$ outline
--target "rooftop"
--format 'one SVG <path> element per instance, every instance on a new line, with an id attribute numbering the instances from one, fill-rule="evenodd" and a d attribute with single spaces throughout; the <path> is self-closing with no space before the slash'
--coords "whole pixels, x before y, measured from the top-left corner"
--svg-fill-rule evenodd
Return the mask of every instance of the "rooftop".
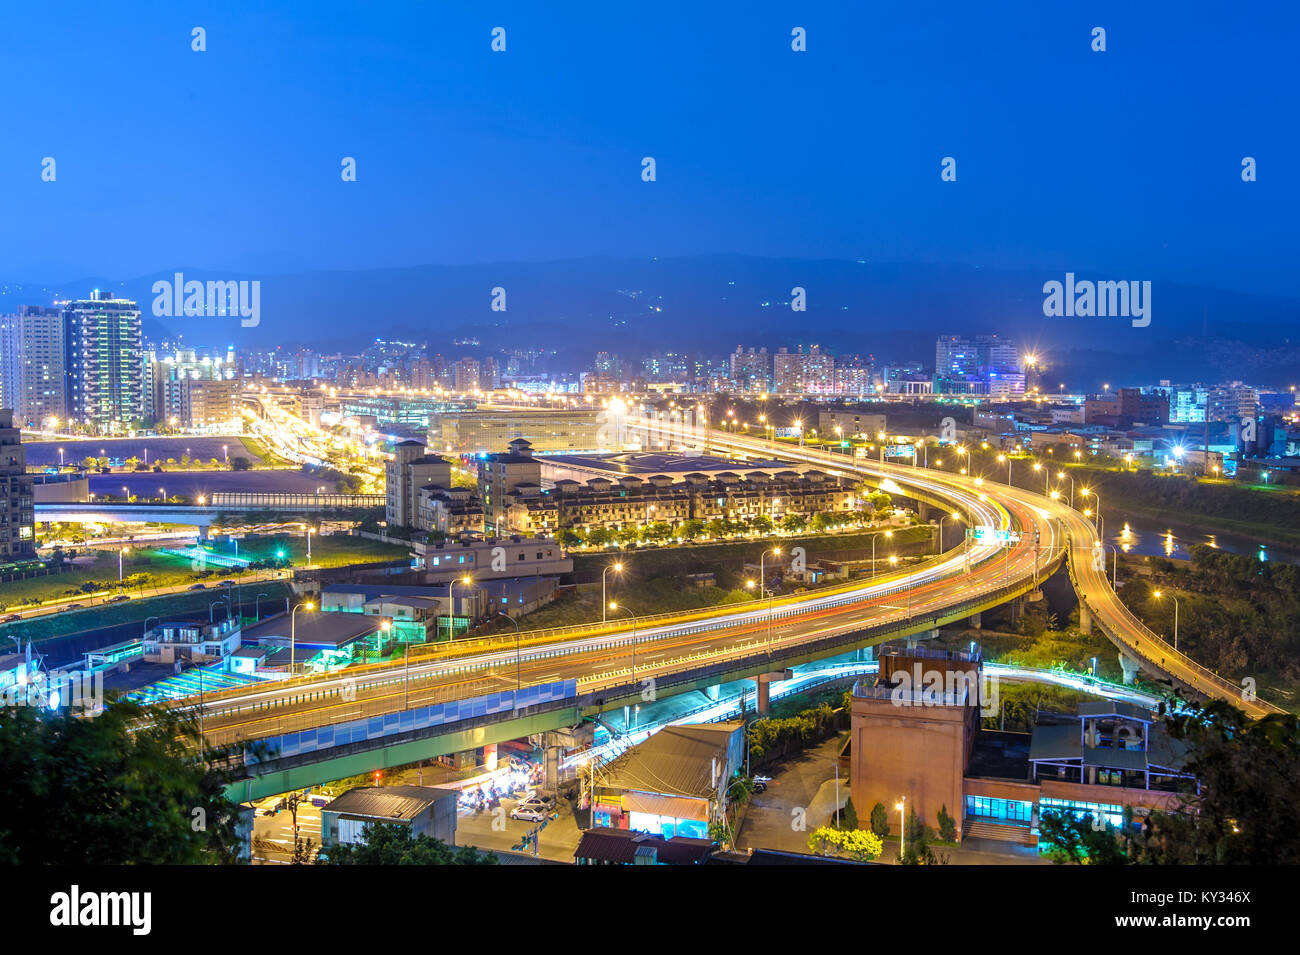
<path id="1" fill-rule="evenodd" d="M 574 858 L 614 864 L 634 864 L 639 850 L 652 849 L 659 864 L 682 865 L 702 864 L 717 850 L 717 843 L 711 840 L 677 836 L 668 839 L 640 831 L 609 828 L 585 829 L 574 853 Z"/>
<path id="2" fill-rule="evenodd" d="M 322 811 L 379 819 L 408 821 L 439 801 L 457 799 L 457 791 L 449 788 L 403 785 L 359 787 L 349 790 L 324 806 Z"/>

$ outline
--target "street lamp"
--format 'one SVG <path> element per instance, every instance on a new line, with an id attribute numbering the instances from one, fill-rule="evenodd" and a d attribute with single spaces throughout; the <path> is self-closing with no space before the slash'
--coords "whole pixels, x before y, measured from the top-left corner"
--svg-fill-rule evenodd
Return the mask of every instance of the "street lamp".
<path id="1" fill-rule="evenodd" d="M 602 583 L 602 622 L 607 622 L 606 605 L 606 575 L 611 568 L 617 573 L 621 573 L 623 566 L 621 562 L 616 562 L 611 565 L 607 565 L 602 571 L 601 579 Z"/>
<path id="2" fill-rule="evenodd" d="M 516 669 L 517 683 L 516 692 L 514 700 L 514 709 L 517 710 L 519 705 L 518 697 L 521 690 L 521 635 L 518 620 L 507 614 L 501 612 L 500 616 L 503 616 L 513 624 L 516 634 Z"/>
<path id="3" fill-rule="evenodd" d="M 449 592 L 448 615 L 448 639 L 451 640 L 454 635 L 454 605 L 453 586 L 456 581 L 454 579 L 448 582 Z M 460 579 L 460 582 L 467 586 L 472 585 L 472 578 L 467 575 Z"/>
<path id="4" fill-rule="evenodd" d="M 996 459 L 998 463 L 1005 461 L 1008 467 L 1007 478 L 1007 485 L 1011 486 L 1012 462 L 1010 456 L 1008 455 L 999 454 Z"/>
<path id="5" fill-rule="evenodd" d="M 636 678 L 636 661 L 635 656 L 638 618 L 634 611 L 625 606 L 620 607 L 617 603 L 611 602 L 608 606 L 610 610 L 623 610 L 630 614 L 633 620 L 632 647 L 632 675 L 634 682 Z"/>
<path id="6" fill-rule="evenodd" d="M 944 520 L 951 518 L 955 522 L 960 520 L 960 514 L 955 511 L 950 514 L 941 515 L 939 519 L 938 526 L 939 533 L 938 534 L 937 548 L 936 553 L 941 555 L 942 551 L 942 530 Z"/>
<path id="7" fill-rule="evenodd" d="M 1175 608 L 1174 623 L 1174 648 L 1177 653 L 1178 633 L 1179 609 L 1178 599 L 1171 594 L 1169 599 L 1173 600 Z M 1153 594 L 1158 600 L 1163 596 L 1161 591 L 1154 591 Z"/>
<path id="8" fill-rule="evenodd" d="M 904 810 L 906 797 L 902 796 L 895 807 L 900 813 L 900 860 L 905 854 L 905 838 L 906 836 Z"/>
<path id="9" fill-rule="evenodd" d="M 295 671 L 296 665 L 295 659 L 296 655 L 296 614 L 299 608 L 305 607 L 309 612 L 314 610 L 314 604 L 310 601 L 295 606 L 291 612 L 291 654 L 289 664 L 291 679 Z"/>
<path id="10" fill-rule="evenodd" d="M 1099 494 L 1091 489 L 1085 488 L 1080 492 L 1084 497 L 1092 496 L 1096 498 L 1096 519 L 1094 523 L 1099 539 L 1104 540 L 1104 520 L 1101 511 Z"/>
<path id="11" fill-rule="evenodd" d="M 876 542 L 879 535 L 873 533 L 872 538 L 872 577 L 876 577 Z M 892 539 L 893 534 L 892 530 L 886 530 L 885 535 L 887 539 Z"/>

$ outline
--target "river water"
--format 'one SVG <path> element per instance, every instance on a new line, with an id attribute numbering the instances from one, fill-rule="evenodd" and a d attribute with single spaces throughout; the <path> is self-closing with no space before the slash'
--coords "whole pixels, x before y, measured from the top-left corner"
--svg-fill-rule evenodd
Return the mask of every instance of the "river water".
<path id="1" fill-rule="evenodd" d="M 1185 560 L 1190 558 L 1190 547 L 1195 544 L 1204 544 L 1235 554 L 1255 556 L 1263 560 L 1290 563 L 1300 563 L 1300 554 L 1290 549 L 1265 544 L 1241 535 L 1206 532 L 1186 523 L 1160 523 L 1148 517 L 1127 516 L 1120 510 L 1105 513 L 1105 543 L 1119 548 L 1121 553 L 1139 556 L 1161 556 Z"/>

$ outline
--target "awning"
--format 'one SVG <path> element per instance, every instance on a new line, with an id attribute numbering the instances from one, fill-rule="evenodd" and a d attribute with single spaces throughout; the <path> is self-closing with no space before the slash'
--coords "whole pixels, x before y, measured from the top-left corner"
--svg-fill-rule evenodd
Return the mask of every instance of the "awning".
<path id="1" fill-rule="evenodd" d="M 680 819 L 708 821 L 708 802 L 701 798 L 668 795 L 631 791 L 627 791 L 623 796 L 624 811 L 629 812 L 640 812 Z"/>

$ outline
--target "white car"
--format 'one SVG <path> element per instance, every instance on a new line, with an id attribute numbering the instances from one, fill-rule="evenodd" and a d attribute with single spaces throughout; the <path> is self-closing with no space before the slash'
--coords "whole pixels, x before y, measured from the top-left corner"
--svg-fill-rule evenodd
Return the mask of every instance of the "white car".
<path id="1" fill-rule="evenodd" d="M 520 804 L 510 811 L 510 818 L 518 820 L 532 822 L 541 822 L 547 817 L 547 813 L 544 807 L 539 804 Z"/>

